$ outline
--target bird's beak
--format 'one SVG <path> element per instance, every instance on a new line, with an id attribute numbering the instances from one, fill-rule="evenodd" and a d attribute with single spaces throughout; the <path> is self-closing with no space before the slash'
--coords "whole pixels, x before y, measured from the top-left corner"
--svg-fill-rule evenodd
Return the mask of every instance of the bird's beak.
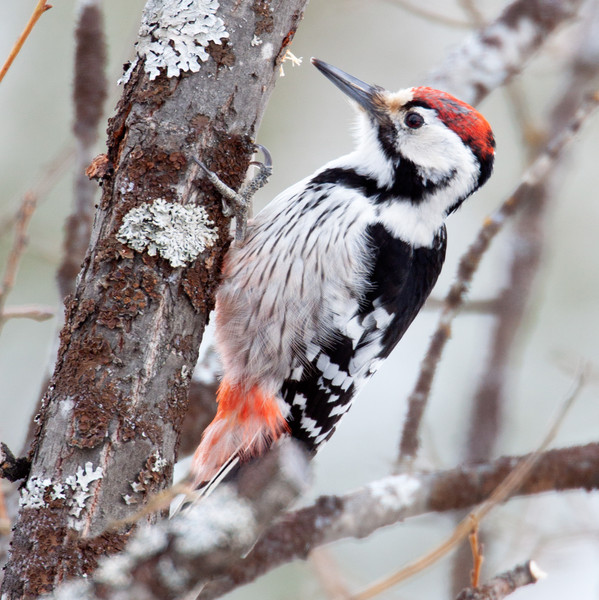
<path id="1" fill-rule="evenodd" d="M 382 88 L 378 86 L 373 86 L 362 81 L 337 68 L 318 59 L 312 57 L 311 62 L 317 68 L 332 82 L 343 92 L 368 112 L 376 116 L 380 113 L 382 108 L 381 97 Z"/>

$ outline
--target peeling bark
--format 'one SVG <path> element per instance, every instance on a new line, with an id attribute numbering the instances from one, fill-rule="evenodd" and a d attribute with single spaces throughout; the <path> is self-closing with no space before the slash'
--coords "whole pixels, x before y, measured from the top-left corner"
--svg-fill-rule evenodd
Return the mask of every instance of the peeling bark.
<path id="1" fill-rule="evenodd" d="M 102 199 L 95 216 L 91 242 L 74 294 L 66 300 L 66 315 L 56 367 L 42 405 L 32 452 L 32 467 L 27 490 L 16 526 L 2 591 L 2 599 L 31 598 L 50 591 L 64 578 L 88 573 L 96 567 L 98 557 L 122 549 L 128 533 L 102 533 L 112 521 L 130 516 L 153 493 L 170 484 L 178 437 L 187 406 L 187 392 L 201 337 L 213 304 L 222 258 L 228 243 L 228 220 L 222 216 L 219 197 L 210 184 L 204 182 L 189 155 L 198 156 L 230 186 L 238 189 L 249 165 L 253 138 L 276 79 L 277 66 L 298 25 L 306 0 L 253 3 L 222 0 L 219 13 L 230 35 L 227 44 L 209 48 L 212 58 L 197 71 L 170 78 L 163 72 L 152 82 L 139 63 L 132 72 L 108 129 L 108 159 L 112 168 L 105 170 Z M 123 219 L 131 209 L 160 198 L 168 202 L 204 206 L 218 233 L 218 241 L 186 268 L 173 268 L 164 258 L 137 253 L 115 239 Z M 68 485 L 87 464 L 100 478 L 84 482 L 88 494 L 78 515 L 75 488 Z M 250 43 L 259 28 L 262 45 L 254 46 Z"/>

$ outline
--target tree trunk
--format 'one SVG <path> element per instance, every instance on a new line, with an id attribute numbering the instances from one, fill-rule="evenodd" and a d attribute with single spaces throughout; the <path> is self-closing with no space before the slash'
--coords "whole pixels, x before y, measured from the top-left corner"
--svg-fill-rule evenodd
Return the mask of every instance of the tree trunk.
<path id="1" fill-rule="evenodd" d="M 177 441 L 187 406 L 187 391 L 203 331 L 213 304 L 222 259 L 229 239 L 229 222 L 221 213 L 220 197 L 189 157 L 198 156 L 229 185 L 238 189 L 248 168 L 254 135 L 277 77 L 278 68 L 297 27 L 307 0 L 221 0 L 221 4 L 204 2 L 222 21 L 228 36 L 206 44 L 207 59 L 196 73 L 186 72 L 169 77 L 163 68 L 154 80 L 145 70 L 151 60 L 139 58 L 108 128 L 108 162 L 102 163 L 103 195 L 95 217 L 91 243 L 73 296 L 67 298 L 66 315 L 56 367 L 42 406 L 32 453 L 32 470 L 21 498 L 21 507 L 2 590 L 3 599 L 33 598 L 54 588 L 63 578 L 91 572 L 99 556 L 121 549 L 128 532 L 106 532 L 109 523 L 135 513 L 150 495 L 170 484 Z M 126 216 L 134 223 L 132 209 L 139 208 L 146 216 L 159 198 L 171 217 L 181 207 L 203 206 L 210 220 L 204 222 L 208 246 L 196 259 L 186 251 L 188 239 L 178 238 L 167 243 L 182 246 L 174 258 L 167 247 L 152 257 L 147 250 L 139 252 L 117 240 L 126 237 L 120 229 Z M 173 26 L 162 14 L 188 2 L 150 0 L 144 11 L 145 25 L 164 19 L 151 38 Z"/>

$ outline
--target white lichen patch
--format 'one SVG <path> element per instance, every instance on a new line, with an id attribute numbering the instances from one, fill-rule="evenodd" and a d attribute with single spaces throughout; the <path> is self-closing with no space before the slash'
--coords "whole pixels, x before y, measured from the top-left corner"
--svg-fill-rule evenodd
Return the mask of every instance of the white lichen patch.
<path id="1" fill-rule="evenodd" d="M 43 479 L 36 477 L 31 477 L 28 481 L 25 488 L 22 489 L 19 503 L 22 508 L 29 508 L 33 509 L 42 508 L 45 504 L 44 496 L 46 491 L 52 484 L 52 480 L 47 478 Z"/>
<path id="2" fill-rule="evenodd" d="M 135 493 L 140 493 L 146 490 L 146 486 L 143 483 L 139 482 L 131 482 L 130 485 L 132 489 Z"/>
<path id="3" fill-rule="evenodd" d="M 70 514 L 78 518 L 85 507 L 86 501 L 92 494 L 90 490 L 90 483 L 103 478 L 103 471 L 102 467 L 93 468 L 93 464 L 89 462 L 85 464 L 85 469 L 79 467 L 75 476 L 68 477 L 65 482 L 73 491 Z"/>
<path id="4" fill-rule="evenodd" d="M 207 248 L 212 246 L 218 237 L 212 221 L 202 206 L 184 206 L 168 202 L 160 198 L 151 203 L 145 203 L 127 213 L 116 236 L 119 241 L 139 252 L 145 251 L 152 256 L 159 255 L 168 261 L 174 267 L 185 266 L 197 258 L 199 254 Z"/>
<path id="5" fill-rule="evenodd" d="M 414 503 L 417 497 L 417 492 L 421 487 L 421 483 L 417 478 L 404 474 L 386 478 L 372 483 L 368 487 L 372 495 L 384 508 L 396 511 L 408 507 Z"/>
<path id="6" fill-rule="evenodd" d="M 78 519 L 85 508 L 87 501 L 92 495 L 90 484 L 102 478 L 104 473 L 102 467 L 93 468 L 92 462 L 87 462 L 84 467 L 79 466 L 75 474 L 67 477 L 63 482 L 56 482 L 49 478 L 31 477 L 21 493 L 20 504 L 22 508 L 38 509 L 46 506 L 45 496 L 47 492 L 51 501 L 63 500 L 69 509 L 69 514 Z M 81 526 L 80 522 L 72 519 L 69 525 L 78 531 Z"/>
<path id="7" fill-rule="evenodd" d="M 137 56 L 118 83 L 126 83 L 140 58 L 144 60 L 144 68 L 152 81 L 159 75 L 161 69 L 166 69 L 167 77 L 175 77 L 186 71 L 197 72 L 200 68 L 200 63 L 209 60 L 207 49 L 210 42 L 221 44 L 223 39 L 230 37 L 223 20 L 216 14 L 219 7 L 218 0 L 149 0 L 145 7 L 136 47 Z"/>
<path id="8" fill-rule="evenodd" d="M 59 483 L 55 484 L 50 492 L 50 496 L 51 500 L 67 499 L 66 498 L 65 492 L 65 488 L 62 484 Z"/>
<path id="9" fill-rule="evenodd" d="M 150 469 L 154 472 L 160 472 L 168 465 L 168 461 L 163 457 L 162 458 L 161 454 L 157 451 L 153 453 L 152 457 L 153 461 L 153 464 Z"/>

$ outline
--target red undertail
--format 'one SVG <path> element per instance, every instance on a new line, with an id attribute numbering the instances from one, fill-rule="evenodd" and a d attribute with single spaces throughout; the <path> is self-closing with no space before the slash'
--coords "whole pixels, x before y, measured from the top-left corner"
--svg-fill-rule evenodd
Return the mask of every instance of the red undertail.
<path id="1" fill-rule="evenodd" d="M 256 385 L 248 389 L 240 385 L 232 384 L 225 378 L 218 389 L 217 396 L 218 407 L 216 416 L 204 432 L 201 442 L 194 454 L 192 465 L 192 475 L 196 486 L 212 481 L 219 475 L 222 467 L 235 457 L 244 461 L 261 454 L 270 447 L 272 443 L 288 430 L 288 426 L 281 412 L 276 397 L 265 393 Z"/>

